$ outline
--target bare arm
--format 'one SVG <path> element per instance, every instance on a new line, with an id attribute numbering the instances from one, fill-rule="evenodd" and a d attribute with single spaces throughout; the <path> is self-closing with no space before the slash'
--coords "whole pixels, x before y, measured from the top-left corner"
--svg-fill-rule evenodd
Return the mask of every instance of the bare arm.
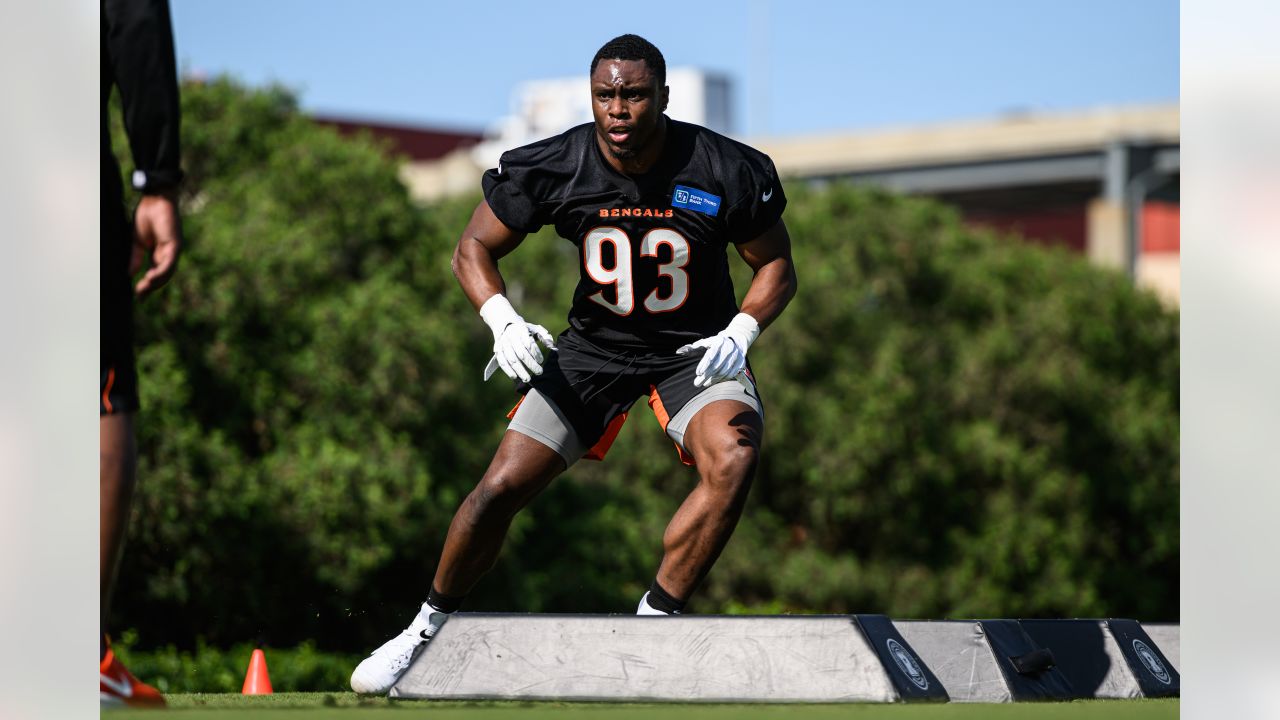
<path id="1" fill-rule="evenodd" d="M 755 273 L 739 312 L 720 333 L 677 348 L 676 354 L 687 355 L 702 349 L 704 353 L 695 370 L 694 385 L 703 388 L 737 377 L 744 369 L 748 350 L 761 330 L 779 316 L 796 292 L 797 281 L 791 258 L 789 236 L 783 222 L 779 220 L 775 225 L 755 239 L 738 245 L 739 254 Z"/>
<path id="2" fill-rule="evenodd" d="M 477 206 L 457 245 L 452 260 L 452 270 L 467 297 L 477 310 L 493 295 L 505 293 L 505 284 L 498 268 L 498 260 L 510 253 L 524 240 L 525 234 L 510 229 L 497 218 L 486 201 L 482 200 Z"/>
<path id="3" fill-rule="evenodd" d="M 102 5 L 102 42 L 104 70 L 119 90 L 124 122 L 136 169 L 133 179 L 134 187 L 145 192 L 134 213 L 133 232 L 134 240 L 129 273 L 134 274 L 150 261 L 150 266 L 135 286 L 135 295 L 145 296 L 166 284 L 176 270 L 182 244 L 182 235 L 176 188 L 183 174 L 180 168 L 180 105 L 170 11 L 166 0 L 107 0 Z"/>
<path id="4" fill-rule="evenodd" d="M 554 339 L 545 327 L 525 322 L 505 297 L 505 284 L 498 268 L 498 261 L 517 247 L 525 237 L 525 233 L 512 230 L 498 219 L 483 199 L 475 210 L 457 245 L 452 261 L 452 269 L 464 292 L 495 336 L 494 355 L 484 372 L 485 381 L 500 367 L 510 379 L 528 382 L 532 376 L 542 374 L 544 357 L 538 346 L 539 342 L 549 350 L 555 350 Z"/>
<path id="5" fill-rule="evenodd" d="M 737 245 L 738 252 L 755 273 L 740 310 L 754 318 L 762 330 L 780 315 L 797 291 L 798 282 L 792 261 L 789 235 L 783 221 L 779 220 L 774 226 L 753 240 Z"/>

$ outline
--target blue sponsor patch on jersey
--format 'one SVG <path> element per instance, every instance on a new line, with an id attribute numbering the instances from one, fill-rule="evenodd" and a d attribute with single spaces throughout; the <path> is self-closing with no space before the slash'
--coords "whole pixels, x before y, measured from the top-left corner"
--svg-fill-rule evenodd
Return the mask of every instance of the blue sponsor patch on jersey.
<path id="1" fill-rule="evenodd" d="M 721 198 L 701 190 L 681 185 L 676 185 L 674 190 L 671 203 L 672 207 L 683 208 L 706 214 L 713 217 L 717 215 L 721 202 Z"/>

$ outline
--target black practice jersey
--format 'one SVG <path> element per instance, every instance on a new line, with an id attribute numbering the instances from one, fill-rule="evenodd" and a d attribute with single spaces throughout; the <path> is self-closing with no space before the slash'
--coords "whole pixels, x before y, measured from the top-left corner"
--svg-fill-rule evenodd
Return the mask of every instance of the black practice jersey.
<path id="1" fill-rule="evenodd" d="M 570 325 L 591 342 L 609 348 L 667 351 L 721 331 L 738 311 L 728 267 L 727 245 L 753 240 L 778 222 L 787 201 L 770 158 L 754 149 L 699 126 L 668 119 L 664 154 L 645 175 L 626 176 L 608 164 L 597 144 L 594 124 L 583 124 L 560 135 L 504 153 L 497 168 L 484 173 L 483 192 L 494 214 L 510 229 L 531 233 L 549 224 L 579 248 L 580 276 L 568 318 Z"/>

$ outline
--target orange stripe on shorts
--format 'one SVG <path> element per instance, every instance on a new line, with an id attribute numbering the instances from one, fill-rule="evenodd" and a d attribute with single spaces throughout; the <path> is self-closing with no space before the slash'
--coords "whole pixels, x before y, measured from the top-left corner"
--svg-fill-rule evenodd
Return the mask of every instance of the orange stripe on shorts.
<path id="1" fill-rule="evenodd" d="M 666 410 L 661 398 L 658 393 L 656 386 L 650 385 L 650 397 L 648 403 L 655 416 L 664 432 L 670 420 L 669 414 Z"/>
<path id="2" fill-rule="evenodd" d="M 519 408 L 526 396 L 522 395 L 513 408 L 509 412 L 506 416 L 508 420 L 509 419 L 513 419 Z"/>
<path id="3" fill-rule="evenodd" d="M 113 368 L 109 368 L 107 382 L 105 387 L 102 392 L 102 403 L 108 414 L 113 414 L 113 406 L 109 398 L 109 395 L 114 383 L 115 373 Z"/>
<path id="4" fill-rule="evenodd" d="M 650 407 L 665 434 L 668 425 L 670 421 L 670 417 L 658 393 L 656 386 L 651 385 L 650 390 L 650 398 L 648 402 Z M 673 441 L 678 453 L 679 458 L 682 463 L 688 466 L 696 466 L 693 457 L 682 447 Z"/>
<path id="5" fill-rule="evenodd" d="M 584 459 L 602 461 L 615 440 L 626 420 L 628 413 L 624 412 L 619 415 L 614 417 L 609 423 L 600 439 L 583 457 Z"/>

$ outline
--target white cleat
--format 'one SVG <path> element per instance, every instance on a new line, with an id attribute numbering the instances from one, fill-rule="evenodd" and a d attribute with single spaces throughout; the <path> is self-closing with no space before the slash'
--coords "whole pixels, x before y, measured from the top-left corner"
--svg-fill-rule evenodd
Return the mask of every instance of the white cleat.
<path id="1" fill-rule="evenodd" d="M 425 604 L 409 627 L 374 651 L 355 668 L 350 680 L 352 690 L 358 694 L 377 695 L 386 695 L 447 619 L 448 615 L 434 610 Z"/>

